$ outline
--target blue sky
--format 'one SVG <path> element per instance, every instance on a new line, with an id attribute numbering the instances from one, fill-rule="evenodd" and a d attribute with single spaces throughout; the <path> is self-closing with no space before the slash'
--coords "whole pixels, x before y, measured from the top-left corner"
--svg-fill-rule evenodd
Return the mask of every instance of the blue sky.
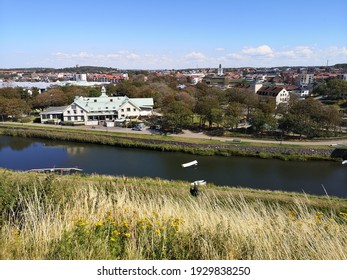
<path id="1" fill-rule="evenodd" d="M 347 0 L 316 1 L 304 0 L 275 1 L 271 0 L 254 1 L 210 0 L 180 0 L 170 1 L 149 0 L 145 1 L 93 0 L 62 0 L 58 1 L 36 0 L 0 0 L 0 68 L 31 67 L 71 67 L 77 64 L 103 66 L 125 69 L 173 69 L 203 67 L 217 67 L 220 62 L 225 67 L 259 67 L 307 65 L 323 65 L 347 62 Z"/>

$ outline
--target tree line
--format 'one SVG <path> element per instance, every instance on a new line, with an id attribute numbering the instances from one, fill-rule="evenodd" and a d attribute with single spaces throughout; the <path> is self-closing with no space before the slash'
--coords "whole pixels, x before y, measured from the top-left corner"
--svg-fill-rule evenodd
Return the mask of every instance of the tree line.
<path id="1" fill-rule="evenodd" d="M 177 88 L 178 82 L 176 78 L 168 76 L 152 76 L 146 81 L 143 74 L 132 75 L 131 80 L 122 82 L 116 85 L 112 84 L 106 86 L 108 95 L 127 96 L 131 98 L 152 97 L 155 102 L 155 108 L 162 116 L 159 121 L 165 131 L 179 131 L 185 128 L 196 128 L 214 130 L 223 133 L 227 131 L 239 131 L 240 126 L 248 127 L 247 132 L 256 134 L 271 133 L 280 133 L 284 135 L 296 135 L 302 137 L 314 137 L 338 134 L 342 118 L 338 106 L 324 105 L 321 101 L 311 98 L 300 100 L 292 96 L 288 104 L 281 104 L 276 107 L 274 99 L 263 100 L 256 94 L 246 89 L 236 87 L 224 90 L 208 86 L 204 83 L 200 83 L 195 86 L 188 86 L 182 90 Z M 18 120 L 24 115 L 52 106 L 62 106 L 71 104 L 76 96 L 85 96 L 96 97 L 101 94 L 100 88 L 69 86 L 51 88 L 40 94 L 37 89 L 33 89 L 31 95 L 27 90 L 20 88 L 0 88 L 0 116 L 2 120 L 11 119 Z M 333 98 L 345 99 L 347 94 L 346 89 L 347 82 L 334 80 L 319 84 L 314 93 Z"/>

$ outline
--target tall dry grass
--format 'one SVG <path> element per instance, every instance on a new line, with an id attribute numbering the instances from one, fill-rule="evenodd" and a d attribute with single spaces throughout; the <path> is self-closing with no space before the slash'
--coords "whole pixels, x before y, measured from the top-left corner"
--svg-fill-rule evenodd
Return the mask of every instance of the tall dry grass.
<path id="1" fill-rule="evenodd" d="M 101 176 L 78 177 L 80 176 L 54 177 L 50 183 L 51 189 L 41 187 L 47 180 L 46 175 L 24 179 L 25 183 L 32 182 L 33 192 L 22 192 L 19 186 L 16 206 L 4 212 L 0 238 L 0 259 L 272 259 L 347 259 L 347 214 L 339 209 L 346 207 L 346 202 L 340 199 L 337 207 L 334 199 L 326 199 L 296 196 L 289 199 L 285 194 L 278 194 L 278 200 L 272 197 L 270 201 L 264 193 L 238 189 L 221 189 L 211 186 L 202 189 L 198 197 L 190 197 L 187 183 L 148 179 Z M 58 188 L 69 190 L 68 195 L 58 192 Z M 28 176 L 25 174 L 14 174 L 10 176 Z M 324 207 L 318 207 L 321 200 Z"/>

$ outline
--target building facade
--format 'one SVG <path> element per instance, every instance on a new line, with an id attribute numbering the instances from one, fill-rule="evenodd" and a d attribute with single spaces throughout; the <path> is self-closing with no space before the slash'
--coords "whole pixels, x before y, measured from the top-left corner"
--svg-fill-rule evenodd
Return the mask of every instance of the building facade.
<path id="1" fill-rule="evenodd" d="M 281 103 L 285 103 L 289 102 L 289 97 L 290 99 L 289 92 L 283 87 L 277 86 L 271 87 L 263 86 L 256 92 L 260 97 L 265 99 L 268 98 L 274 98 L 276 106 Z"/>
<path id="2" fill-rule="evenodd" d="M 102 123 L 112 123 L 124 121 L 131 119 L 137 119 L 140 117 L 148 116 L 152 115 L 154 102 L 153 103 L 153 98 L 129 98 L 126 96 L 107 96 L 105 87 L 102 87 L 102 93 L 100 97 L 85 97 L 77 96 L 71 105 L 60 107 L 50 107 L 40 113 L 41 123 L 58 123 L 65 122 L 77 124 L 94 125 Z"/>

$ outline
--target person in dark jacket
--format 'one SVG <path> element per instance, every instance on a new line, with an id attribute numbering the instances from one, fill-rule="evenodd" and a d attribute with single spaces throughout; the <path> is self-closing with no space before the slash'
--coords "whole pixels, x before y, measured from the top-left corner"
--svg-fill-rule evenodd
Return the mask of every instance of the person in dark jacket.
<path id="1" fill-rule="evenodd" d="M 194 183 L 193 187 L 190 188 L 190 192 L 192 196 L 197 196 L 199 193 L 198 187 L 197 183 Z"/>

